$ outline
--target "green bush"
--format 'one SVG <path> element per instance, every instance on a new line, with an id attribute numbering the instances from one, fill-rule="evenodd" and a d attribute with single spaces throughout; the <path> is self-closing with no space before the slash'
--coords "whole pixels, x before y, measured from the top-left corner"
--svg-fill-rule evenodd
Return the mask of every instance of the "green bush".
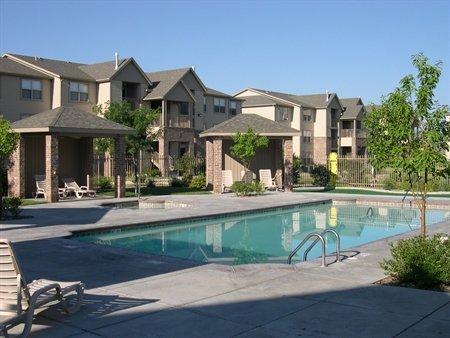
<path id="1" fill-rule="evenodd" d="M 110 190 L 113 188 L 113 182 L 111 178 L 102 176 L 101 178 L 100 176 L 97 180 L 98 189 L 101 191 L 105 191 Z"/>
<path id="2" fill-rule="evenodd" d="M 173 178 L 171 184 L 172 187 L 186 187 L 190 184 L 183 178 Z"/>
<path id="3" fill-rule="evenodd" d="M 391 250 L 392 258 L 384 261 L 380 264 L 387 274 L 394 278 L 401 283 L 411 283 L 419 287 L 428 288 L 450 283 L 450 241 L 447 236 L 439 235 L 435 235 L 432 237 L 415 237 L 399 241 L 391 245 Z"/>
<path id="4" fill-rule="evenodd" d="M 293 160 L 293 183 L 297 185 L 298 184 L 300 183 L 300 178 L 299 180 L 301 169 L 301 162 L 299 157 L 294 155 Z"/>
<path id="5" fill-rule="evenodd" d="M 197 189 L 201 189 L 205 188 L 206 184 L 206 179 L 204 174 L 199 174 L 201 175 L 194 176 L 191 180 L 189 184 L 189 188 Z"/>
<path id="6" fill-rule="evenodd" d="M 148 168 L 143 171 L 142 174 L 144 176 L 147 178 L 151 178 L 156 177 L 161 175 L 161 174 L 160 170 L 156 167 L 151 167 L 153 168 Z"/>
<path id="7" fill-rule="evenodd" d="M 329 185 L 331 176 L 329 171 L 327 167 L 324 165 L 316 165 L 312 168 L 311 172 L 311 176 L 313 180 L 312 184 L 315 186 L 319 186 L 326 187 Z"/>
<path id="8" fill-rule="evenodd" d="M 392 190 L 396 189 L 396 185 L 397 187 L 395 180 L 389 177 L 388 177 L 384 179 L 382 183 L 383 185 L 383 189 L 388 190 Z"/>
<path id="9" fill-rule="evenodd" d="M 19 197 L 6 197 L 4 198 L 3 199 L 3 205 L 4 213 L 3 213 L 6 218 L 9 214 L 9 216 L 14 218 L 18 217 L 22 210 L 21 211 L 22 199 Z"/>
<path id="10" fill-rule="evenodd" d="M 238 181 L 233 183 L 231 190 L 238 196 L 245 196 L 260 195 L 265 191 L 264 187 L 262 183 L 258 181 L 248 182 L 247 182 Z"/>

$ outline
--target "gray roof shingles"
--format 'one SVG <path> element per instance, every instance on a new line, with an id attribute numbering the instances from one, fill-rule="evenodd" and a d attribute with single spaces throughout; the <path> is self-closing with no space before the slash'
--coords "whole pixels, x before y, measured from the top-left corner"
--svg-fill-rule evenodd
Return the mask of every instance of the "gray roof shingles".
<path id="1" fill-rule="evenodd" d="M 63 106 L 33 115 L 24 119 L 16 121 L 12 125 L 12 129 L 16 130 L 25 129 L 39 129 L 48 128 L 52 131 L 64 132 L 65 129 L 69 131 L 74 130 L 85 133 L 103 131 L 105 134 L 109 132 L 112 134 L 124 134 L 133 133 L 133 129 L 98 116 L 80 109 L 73 107 L 65 107 Z"/>
<path id="2" fill-rule="evenodd" d="M 225 97 L 228 98 L 232 98 L 232 96 L 228 94 L 224 93 L 214 89 L 207 87 L 206 95 L 215 96 Z"/>
<path id="3" fill-rule="evenodd" d="M 179 69 L 167 70 L 163 71 L 146 73 L 147 76 L 153 84 L 153 87 L 150 93 L 148 93 L 144 100 L 161 99 L 178 83 L 191 68 L 181 68 Z"/>
<path id="4" fill-rule="evenodd" d="M 284 136 L 289 136 L 298 135 L 299 131 L 279 122 L 273 121 L 256 114 L 240 114 L 219 124 L 205 131 L 200 134 L 201 137 L 227 135 L 231 135 L 240 132 L 242 133 L 247 131 L 250 126 L 255 132 L 262 135 L 266 134 Z"/>
<path id="5" fill-rule="evenodd" d="M 298 96 L 290 94 L 272 91 L 271 91 L 260 89 L 250 88 L 258 92 L 264 93 L 268 95 L 270 95 L 279 99 L 284 100 L 303 107 L 309 108 L 313 108 L 315 107 L 306 102 L 300 99 Z"/>
<path id="6" fill-rule="evenodd" d="M 344 110 L 342 117 L 341 115 L 341 120 L 352 120 L 360 118 L 360 113 L 361 115 L 364 111 L 364 106 L 360 98 L 343 98 L 345 99 L 340 99 L 342 106 L 345 107 L 345 112 Z"/>
<path id="7" fill-rule="evenodd" d="M 51 79 L 52 78 L 47 75 L 43 73 L 26 66 L 14 61 L 6 58 L 0 58 L 0 73 L 4 74 L 19 75 L 29 76 L 43 78 Z"/>
<path id="8" fill-rule="evenodd" d="M 246 107 L 263 106 L 272 106 L 278 104 L 282 104 L 286 105 L 286 103 L 266 96 L 259 95 L 256 95 L 252 96 L 246 96 L 241 99 L 245 100 L 242 105 L 242 107 Z"/>
<path id="9" fill-rule="evenodd" d="M 115 68 L 115 60 L 111 60 L 113 61 L 108 61 L 100 63 L 79 66 L 79 68 L 93 78 L 97 80 L 102 80 L 111 78 L 117 70 Z M 129 60 L 129 58 L 119 60 L 119 67 Z"/>

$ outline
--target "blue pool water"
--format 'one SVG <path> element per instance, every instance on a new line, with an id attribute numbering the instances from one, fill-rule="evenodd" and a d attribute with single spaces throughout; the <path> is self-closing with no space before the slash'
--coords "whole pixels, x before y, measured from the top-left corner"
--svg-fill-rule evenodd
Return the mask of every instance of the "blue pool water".
<path id="1" fill-rule="evenodd" d="M 341 238 L 341 251 L 383 238 L 407 232 L 418 228 L 419 220 L 419 212 L 415 209 L 406 208 L 374 207 L 355 205 L 341 205 L 321 204 L 316 206 L 282 208 L 272 211 L 257 212 L 234 217 L 210 218 L 182 223 L 172 223 L 159 226 L 147 226 L 125 227 L 112 230 L 82 233 L 72 236 L 76 240 L 161 255 L 171 256 L 205 262 L 214 262 L 226 264 L 238 264 L 272 262 L 286 262 L 287 256 L 309 233 L 331 228 L 337 231 Z M 450 212 L 441 210 L 427 210 L 427 224 L 431 225 L 450 217 Z M 328 236 L 327 241 L 328 252 L 335 251 L 333 236 Z M 319 244 L 309 254 L 308 259 L 317 257 L 321 254 Z M 304 251 L 300 250 L 293 261 L 301 259 Z"/>

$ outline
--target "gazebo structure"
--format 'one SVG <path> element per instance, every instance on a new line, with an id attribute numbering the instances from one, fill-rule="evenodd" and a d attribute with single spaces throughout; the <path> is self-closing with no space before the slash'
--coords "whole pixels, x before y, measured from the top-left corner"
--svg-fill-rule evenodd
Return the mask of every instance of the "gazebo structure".
<path id="1" fill-rule="evenodd" d="M 231 170 L 233 174 L 233 180 L 238 181 L 242 180 L 241 173 L 246 170 L 240 161 L 231 155 L 230 149 L 233 144 L 232 136 L 239 132 L 244 133 L 251 127 L 255 133 L 269 138 L 269 143 L 268 148 L 258 150 L 249 170 L 257 176 L 259 169 L 270 169 L 273 177 L 279 177 L 278 185 L 283 185 L 286 191 L 292 191 L 293 181 L 293 150 L 292 137 L 301 135 L 299 131 L 290 127 L 288 123 L 276 122 L 255 114 L 240 114 L 215 126 L 201 133 L 199 136 L 206 139 L 206 176 L 207 184 L 213 187 L 214 193 L 221 193 L 222 189 L 222 170 Z"/>
<path id="2" fill-rule="evenodd" d="M 8 184 L 10 196 L 31 197 L 36 190 L 35 175 L 45 175 L 45 188 L 47 202 L 57 202 L 59 198 L 58 188 L 63 186 L 61 178 L 72 177 L 80 184 L 92 188 L 93 160 L 93 138 L 114 138 L 114 167 L 115 197 L 125 197 L 125 135 L 134 133 L 133 129 L 100 117 L 74 107 L 58 107 L 12 123 L 12 130 L 20 135 L 18 146 L 10 159 L 10 166 L 8 172 Z"/>

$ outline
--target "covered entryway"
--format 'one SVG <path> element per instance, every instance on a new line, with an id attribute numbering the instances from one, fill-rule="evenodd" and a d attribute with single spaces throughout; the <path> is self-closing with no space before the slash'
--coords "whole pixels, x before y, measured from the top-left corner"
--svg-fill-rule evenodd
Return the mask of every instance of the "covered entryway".
<path id="1" fill-rule="evenodd" d="M 231 147 L 233 143 L 232 137 L 239 132 L 244 133 L 251 127 L 255 133 L 269 138 L 269 144 L 267 148 L 258 150 L 249 169 L 259 179 L 258 174 L 260 169 L 270 169 L 273 177 L 279 177 L 279 186 L 283 185 L 285 191 L 292 191 L 293 181 L 293 155 L 292 140 L 293 136 L 299 136 L 299 131 L 292 128 L 285 124 L 273 121 L 255 114 L 240 114 L 233 118 L 219 124 L 201 133 L 199 136 L 206 139 L 206 175 L 207 185 L 212 186 L 214 193 L 221 193 L 222 189 L 222 170 L 231 170 L 233 174 L 233 180 L 238 181 L 242 180 L 242 172 L 247 170 L 238 159 L 232 156 L 231 151 Z"/>
<path id="2" fill-rule="evenodd" d="M 93 172 L 93 138 L 113 138 L 115 155 L 114 168 L 115 197 L 125 197 L 125 135 L 133 133 L 133 129 L 73 107 L 60 107 L 17 121 L 12 124 L 13 131 L 20 134 L 19 145 L 10 160 L 10 167 L 8 171 L 8 187 L 10 196 L 31 197 L 36 190 L 35 175 L 45 175 L 45 189 L 47 202 L 55 202 L 59 200 L 58 188 L 63 187 L 62 178 L 73 178 L 80 186 L 84 185 L 91 189 Z"/>

